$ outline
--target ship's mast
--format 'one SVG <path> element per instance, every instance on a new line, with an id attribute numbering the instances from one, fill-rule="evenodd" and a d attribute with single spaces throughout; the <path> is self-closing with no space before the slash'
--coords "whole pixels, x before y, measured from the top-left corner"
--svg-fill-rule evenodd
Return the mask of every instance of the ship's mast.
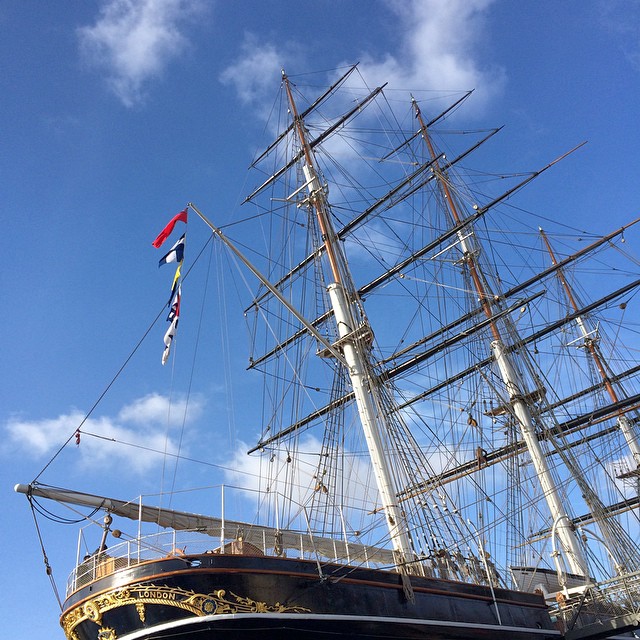
<path id="1" fill-rule="evenodd" d="M 601 378 L 605 388 L 613 403 L 618 403 L 620 398 L 610 379 L 607 369 L 605 360 L 598 343 L 597 330 L 590 329 L 585 318 L 579 314 L 575 319 L 583 340 L 583 345 L 590 355 Z M 634 463 L 636 469 L 640 468 L 640 445 L 637 434 L 625 413 L 621 411 L 617 417 L 617 425 L 623 435 L 632 454 Z M 563 273 L 562 269 L 558 269 L 556 273 L 562 285 L 570 305 L 577 313 L 579 308 L 573 292 Z M 540 227 L 540 233 L 551 259 L 553 265 L 557 265 L 557 260 L 545 232 Z"/>
<path id="2" fill-rule="evenodd" d="M 405 519 L 396 499 L 397 492 L 392 473 L 384 453 L 383 441 L 380 424 L 384 417 L 370 358 L 371 329 L 365 317 L 357 307 L 358 296 L 354 286 L 346 259 L 331 220 L 325 190 L 322 186 L 307 137 L 304 120 L 298 113 L 288 77 L 283 71 L 283 81 L 302 154 L 301 161 L 308 197 L 307 203 L 315 212 L 331 271 L 333 282 L 327 286 L 338 329 L 338 341 L 336 345 L 344 355 L 381 500 L 398 565 L 408 573 L 419 573 Z"/>
<path id="3" fill-rule="evenodd" d="M 593 518 L 600 530 L 611 558 L 614 562 L 617 573 L 621 575 L 627 572 L 629 566 L 638 566 L 640 559 L 637 546 L 629 537 L 627 532 L 615 518 L 611 518 L 609 512 L 585 477 L 571 460 L 569 451 L 558 451 L 567 458 L 565 463 L 574 476 L 584 499 L 591 511 Z M 575 315 L 574 319 L 582 335 L 583 345 L 591 355 L 613 403 L 616 404 L 620 401 L 607 373 L 605 360 L 597 342 L 596 331 L 590 331 L 586 317 L 580 312 L 573 290 L 566 279 L 563 271 L 560 267 L 556 272 Z M 640 451 L 630 422 L 622 409 L 618 413 L 617 425 L 624 435 L 632 452 Z M 557 260 L 547 237 L 543 230 L 539 229 L 544 242 L 553 264 L 557 266 Z"/>
<path id="4" fill-rule="evenodd" d="M 482 309 L 488 320 L 493 339 L 491 343 L 491 349 L 507 391 L 512 411 L 518 422 L 522 437 L 528 450 L 552 518 L 554 531 L 560 540 L 569 571 L 576 575 L 589 576 L 586 560 L 570 519 L 562 504 L 559 492 L 536 433 L 531 410 L 526 400 L 527 393 L 502 337 L 499 325 L 495 319 L 491 301 L 496 298 L 482 272 L 478 259 L 477 251 L 471 244 L 470 239 L 474 233 L 467 230 L 466 236 L 461 230 L 457 235 L 462 254 Z M 422 137 L 434 162 L 432 168 L 446 205 L 455 225 L 459 225 L 463 219 L 452 193 L 447 177 L 440 167 L 437 154 L 417 102 L 413 98 L 412 103 L 421 131 Z M 556 555 L 554 558 L 560 577 L 565 573 Z"/>

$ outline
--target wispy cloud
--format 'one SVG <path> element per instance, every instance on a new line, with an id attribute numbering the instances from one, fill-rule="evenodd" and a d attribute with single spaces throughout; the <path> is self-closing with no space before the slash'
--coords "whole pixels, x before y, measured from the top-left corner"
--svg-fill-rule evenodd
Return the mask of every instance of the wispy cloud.
<path id="1" fill-rule="evenodd" d="M 260 41 L 255 35 L 246 34 L 241 50 L 240 58 L 223 72 L 220 77 L 222 83 L 234 87 L 241 101 L 245 104 L 249 104 L 260 111 L 263 97 L 273 86 L 274 79 L 286 63 L 289 56 L 284 50 L 278 50 L 273 44 Z"/>
<path id="2" fill-rule="evenodd" d="M 399 0 L 386 0 L 386 3 L 397 17 L 401 27 L 398 32 L 404 34 L 397 43 L 394 53 L 389 52 L 382 56 L 375 56 L 364 53 L 361 71 L 373 86 L 388 82 L 392 89 L 476 90 L 474 104 L 477 109 L 502 90 L 505 80 L 504 70 L 495 66 L 486 66 L 480 62 L 479 43 L 486 32 L 485 23 L 488 8 L 495 0 Z"/>
<path id="3" fill-rule="evenodd" d="M 159 77 L 169 62 L 185 50 L 187 42 L 182 30 L 187 24 L 204 11 L 204 3 L 200 0 L 104 0 L 98 20 L 92 25 L 83 27 L 78 30 L 81 52 L 89 64 L 105 71 L 109 86 L 123 103 L 130 108 L 143 99 L 145 87 L 149 80 Z"/>
<path id="4" fill-rule="evenodd" d="M 390 89 L 414 90 L 419 89 L 450 90 L 458 91 L 476 89 L 474 104 L 478 110 L 490 99 L 501 91 L 505 82 L 504 70 L 496 66 L 484 65 L 481 61 L 480 45 L 488 10 L 494 0 L 381 0 L 396 18 L 399 27 L 395 31 L 401 35 L 392 50 L 376 54 L 364 50 L 359 56 L 361 73 L 372 87 L 388 82 Z M 271 90 L 277 71 L 293 58 L 287 48 L 280 49 L 249 34 L 244 41 L 238 61 L 229 67 L 221 76 L 223 82 L 234 86 L 241 100 L 245 103 L 256 105 L 265 98 L 265 93 Z"/>
<path id="5" fill-rule="evenodd" d="M 621 50 L 629 62 L 636 70 L 640 70 L 640 4 L 621 0 L 601 0 L 598 5 L 600 22 L 607 30 L 615 36 L 616 44 Z"/>
<path id="6" fill-rule="evenodd" d="M 325 458 L 321 441 L 309 435 L 302 438 L 298 446 L 290 450 L 250 456 L 246 454 L 247 446 L 240 442 L 225 476 L 226 483 L 241 491 L 236 495 L 245 502 L 254 503 L 269 500 L 291 502 L 297 506 L 291 521 L 279 524 L 285 528 L 300 528 L 304 530 L 309 524 L 304 518 L 304 509 L 313 503 L 324 502 L 337 513 L 341 511 L 344 519 L 357 521 L 363 513 L 371 513 L 377 505 L 378 493 L 373 484 L 369 461 L 346 450 L 341 457 L 341 468 L 334 469 L 331 474 L 324 475 L 322 462 Z M 338 486 L 349 497 L 350 509 L 338 496 Z M 284 507 L 276 510 L 283 514 L 288 511 Z"/>
<path id="7" fill-rule="evenodd" d="M 161 424 L 165 423 L 174 424 L 182 420 L 183 416 L 187 415 L 191 419 L 195 418 L 194 411 L 199 412 L 200 408 L 200 404 L 190 405 L 188 415 L 187 413 L 187 404 L 185 399 L 173 400 L 165 396 L 156 393 L 152 393 L 137 400 L 126 406 L 119 412 L 118 417 L 119 420 L 136 424 Z"/>
<path id="8" fill-rule="evenodd" d="M 123 407 L 116 416 L 104 416 L 92 417 L 83 422 L 85 416 L 81 411 L 74 410 L 56 417 L 32 421 L 19 416 L 10 417 L 5 426 L 5 449 L 19 450 L 22 455 L 40 458 L 51 455 L 66 442 L 82 423 L 81 443 L 79 449 L 81 463 L 93 469 L 100 468 L 103 464 L 111 469 L 115 460 L 125 464 L 127 468 L 143 474 L 163 459 L 158 452 L 178 453 L 177 431 L 184 424 L 191 423 L 201 415 L 203 403 L 199 398 L 191 399 L 187 407 L 186 401 L 182 398 L 172 402 L 167 397 L 156 394 L 150 394 Z"/>

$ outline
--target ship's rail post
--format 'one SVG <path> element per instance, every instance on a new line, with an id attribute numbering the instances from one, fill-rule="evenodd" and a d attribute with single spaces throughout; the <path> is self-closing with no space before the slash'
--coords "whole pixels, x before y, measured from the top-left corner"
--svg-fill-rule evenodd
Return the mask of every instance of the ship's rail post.
<path id="1" fill-rule="evenodd" d="M 344 517 L 344 513 L 342 507 L 340 507 L 339 511 L 342 530 L 343 535 L 344 539 L 345 548 L 347 563 L 351 562 L 350 555 L 349 543 Z M 337 561 L 337 556 L 336 559 Z"/>
<path id="2" fill-rule="evenodd" d="M 142 537 L 142 521 L 143 523 L 142 514 L 142 510 L 143 506 L 142 501 L 142 495 L 139 495 L 138 500 L 138 523 L 137 540 L 140 541 Z M 138 542 L 138 551 L 140 554 L 140 542 Z M 138 562 L 140 559 L 140 555 L 138 555 Z"/>
<path id="3" fill-rule="evenodd" d="M 221 485 L 221 518 L 220 541 L 220 547 L 223 551 L 225 548 L 225 498 L 224 485 Z"/>
<path id="4" fill-rule="evenodd" d="M 80 565 L 80 563 L 82 540 L 83 529 L 81 528 L 78 532 L 77 549 L 76 556 L 76 560 L 75 565 L 77 569 Z M 72 587 L 74 591 L 77 586 L 77 580 L 78 572 L 76 568 L 72 574 Z"/>

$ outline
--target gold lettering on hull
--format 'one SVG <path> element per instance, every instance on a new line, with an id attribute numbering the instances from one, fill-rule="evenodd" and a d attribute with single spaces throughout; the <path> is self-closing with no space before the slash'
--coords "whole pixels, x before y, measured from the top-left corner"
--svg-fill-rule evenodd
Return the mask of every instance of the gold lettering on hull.
<path id="1" fill-rule="evenodd" d="M 146 622 L 146 605 L 163 605 L 178 608 L 196 616 L 242 613 L 303 613 L 311 610 L 301 607 L 290 607 L 277 602 L 272 605 L 220 589 L 215 590 L 207 595 L 179 588 L 151 585 L 133 585 L 108 592 L 70 610 L 61 619 L 61 624 L 68 640 L 80 640 L 75 630 L 77 626 L 86 621 L 90 621 L 101 627 L 103 614 L 108 611 L 124 606 L 134 605 L 141 622 Z M 115 629 L 102 627 L 98 632 L 97 640 L 117 640 Z"/>

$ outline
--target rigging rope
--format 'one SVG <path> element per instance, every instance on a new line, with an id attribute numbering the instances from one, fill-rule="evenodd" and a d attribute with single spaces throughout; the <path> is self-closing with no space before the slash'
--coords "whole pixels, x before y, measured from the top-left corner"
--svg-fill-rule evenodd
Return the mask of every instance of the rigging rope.
<path id="1" fill-rule="evenodd" d="M 165 306 L 163 306 L 125 361 L 91 407 L 80 423 L 59 449 L 45 465 L 32 481 L 32 484 L 37 482 L 46 469 L 51 465 L 58 456 L 71 441 L 76 439 L 82 428 L 102 400 L 113 385 L 134 355 L 138 350 L 149 333 L 159 319 L 165 312 Z"/>
<path id="2" fill-rule="evenodd" d="M 32 481 L 32 484 L 36 483 L 42 475 L 72 440 L 77 440 L 79 434 L 82 433 L 82 428 L 88 420 L 129 363 L 160 318 L 166 312 L 166 306 L 164 303 L 158 313 L 134 347 L 121 366 L 83 418 L 78 426 L 74 429 L 72 433 L 35 477 Z M 213 238 L 213 233 L 207 240 L 198 254 L 190 268 L 184 275 L 183 280 L 187 280 L 186 279 L 207 246 Z"/>
<path id="3" fill-rule="evenodd" d="M 206 300 L 207 289 L 206 285 L 203 292 L 195 341 L 195 347 L 192 360 L 190 374 L 186 394 L 178 444 L 177 449 L 177 454 L 173 456 L 175 464 L 174 463 L 173 475 L 171 483 L 169 506 L 171 509 L 172 499 L 175 489 L 178 467 L 178 463 L 182 458 L 180 454 L 182 448 L 189 404 L 193 382 L 194 371 L 197 358 Z M 165 447 L 162 472 L 161 489 L 161 494 L 164 494 L 163 487 L 164 482 L 166 461 L 168 456 L 169 432 L 170 425 L 174 375 L 176 357 L 174 352 L 172 375 L 171 392 L 167 417 L 167 428 L 165 436 Z M 211 248 L 209 254 L 209 261 L 207 267 L 207 274 L 204 282 L 208 283 L 213 253 L 213 243 L 211 243 Z M 196 260 L 200 258 L 204 250 L 204 246 L 203 249 L 196 258 Z"/>
<path id="4" fill-rule="evenodd" d="M 37 518 L 32 496 L 28 494 L 28 499 L 30 504 L 35 527 L 39 542 L 45 566 L 46 573 L 49 578 L 52 589 L 58 603 L 61 612 L 63 607 L 63 606 L 53 574 L 53 570 L 49 562 L 48 557 L 46 552 L 42 535 Z"/>

